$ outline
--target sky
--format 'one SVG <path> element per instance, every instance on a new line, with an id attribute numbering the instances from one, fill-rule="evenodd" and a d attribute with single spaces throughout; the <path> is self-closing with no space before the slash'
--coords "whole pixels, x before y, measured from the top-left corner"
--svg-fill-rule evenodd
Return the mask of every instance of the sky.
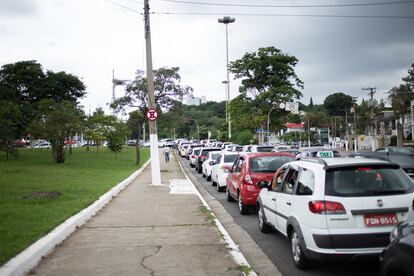
<path id="1" fill-rule="evenodd" d="M 376 87 L 375 99 L 386 99 L 386 92 L 403 82 L 401 78 L 407 75 L 407 70 L 414 61 L 414 1 L 390 5 L 361 5 L 354 7 L 297 7 L 301 6 L 386 3 L 395 2 L 407 2 L 396 0 L 246 0 L 150 0 L 151 26 L 153 61 L 154 68 L 166 67 L 180 67 L 181 83 L 192 87 L 194 96 L 205 96 L 210 101 L 223 101 L 225 97 L 225 88 L 222 82 L 226 77 L 225 26 L 217 21 L 219 17 L 230 16 L 235 18 L 235 22 L 228 25 L 229 61 L 241 58 L 247 52 L 253 52 L 262 47 L 274 46 L 283 52 L 297 57 L 299 61 L 295 69 L 298 76 L 304 83 L 303 96 L 300 101 L 308 105 L 311 96 L 315 105 L 321 103 L 329 94 L 340 92 L 367 100 L 369 95 L 361 88 Z M 86 111 L 101 107 L 108 111 L 112 93 L 112 69 L 117 79 L 132 80 L 136 71 L 145 69 L 145 44 L 143 28 L 143 0 L 0 0 L 0 66 L 24 60 L 37 60 L 45 70 L 65 71 L 81 78 L 87 87 L 87 97 L 81 101 Z M 231 98 L 237 97 L 240 80 L 233 80 L 231 75 Z M 116 97 L 123 96 L 123 87 L 116 87 Z M 226 6 L 222 4 L 251 5 L 247 6 Z M 290 6 L 296 7 L 269 7 L 269 5 Z"/>

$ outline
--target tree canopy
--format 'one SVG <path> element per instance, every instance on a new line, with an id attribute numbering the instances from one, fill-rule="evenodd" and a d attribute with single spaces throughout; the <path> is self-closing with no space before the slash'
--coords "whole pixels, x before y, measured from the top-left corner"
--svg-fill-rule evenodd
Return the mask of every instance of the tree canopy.
<path id="1" fill-rule="evenodd" d="M 325 98 L 324 102 L 324 106 L 326 109 L 329 115 L 338 116 L 344 116 L 347 110 L 349 114 L 350 109 L 353 105 L 353 100 L 352 96 L 348 95 L 345 94 L 341 92 L 337 92 L 337 93 L 330 94 L 329 96 Z"/>

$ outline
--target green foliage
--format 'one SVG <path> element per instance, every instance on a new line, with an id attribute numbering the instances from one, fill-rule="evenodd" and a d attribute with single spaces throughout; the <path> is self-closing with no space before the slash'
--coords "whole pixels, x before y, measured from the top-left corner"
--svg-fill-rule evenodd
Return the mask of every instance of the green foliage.
<path id="1" fill-rule="evenodd" d="M 397 136 L 396 135 L 392 135 L 390 138 L 390 146 L 397 146 Z"/>
<path id="2" fill-rule="evenodd" d="M 352 96 L 347 95 L 341 92 L 337 92 L 337 93 L 332 94 L 325 98 L 324 102 L 324 106 L 326 109 L 329 115 L 336 116 L 345 116 L 346 110 L 349 114 L 351 108 L 353 105 L 353 101 Z"/>
<path id="3" fill-rule="evenodd" d="M 154 87 L 155 105 L 159 111 L 171 108 L 176 101 L 182 101 L 183 97 L 192 93 L 192 89 L 191 87 L 180 84 L 181 78 L 178 72 L 180 68 L 176 67 L 162 67 L 154 71 Z M 111 104 L 111 108 L 120 111 L 124 111 L 126 107 L 134 107 L 139 109 L 140 111 L 145 112 L 148 108 L 146 104 L 148 95 L 147 90 L 147 81 L 144 71 L 137 71 L 135 80 L 126 86 L 126 91 L 124 96 L 117 99 Z"/>
<path id="4" fill-rule="evenodd" d="M 274 104 L 300 98 L 303 94 L 296 88 L 303 88 L 303 83 L 297 76 L 294 69 L 298 61 L 296 57 L 285 54 L 275 47 L 268 47 L 264 48 L 259 48 L 257 52 L 247 53 L 240 59 L 230 63 L 229 70 L 234 74 L 236 79 L 242 79 L 240 89 L 240 95 L 231 101 L 229 107 L 236 129 L 242 130 L 247 128 L 252 131 L 259 126 L 264 126 L 267 121 L 267 115 Z M 276 128 L 280 127 L 280 120 L 277 119 L 287 114 L 285 111 L 276 110 L 270 114 L 272 123 L 276 122 Z"/>
<path id="5" fill-rule="evenodd" d="M 235 133 L 232 136 L 231 140 L 233 143 L 243 145 L 250 144 L 253 139 L 253 135 L 249 130 L 245 130 L 243 131 L 239 131 Z"/>
<path id="6" fill-rule="evenodd" d="M 408 71 L 408 76 L 407 76 L 402 79 L 405 83 L 406 87 L 411 91 L 414 92 L 414 64 L 412 64 Z"/>
<path id="7" fill-rule="evenodd" d="M 0 249 L 0 266 L 29 246 L 70 217 L 91 204 L 102 195 L 139 168 L 134 162 L 135 158 L 133 151 L 124 151 L 118 154 L 116 161 L 109 150 L 102 151 L 100 160 L 92 152 L 88 152 L 83 148 L 73 148 L 74 154 L 64 163 L 57 166 L 50 162 L 50 151 L 42 149 L 23 149 L 19 151 L 20 155 L 18 159 L 5 160 L 0 157 Z M 55 198 L 35 198 L 28 200 L 26 196 L 34 192 L 45 193 L 57 192 L 62 194 Z M 149 159 L 149 149 L 144 149 L 140 166 Z"/>
<path id="8" fill-rule="evenodd" d="M 69 139 L 77 133 L 80 133 L 82 129 L 81 117 L 83 116 L 83 111 L 77 107 L 77 104 L 73 102 L 64 100 L 60 102 L 56 102 L 53 100 L 41 100 L 37 105 L 38 112 L 37 115 L 30 125 L 30 131 L 33 137 L 45 139 L 49 141 L 52 145 L 53 161 L 57 163 L 63 163 L 65 160 L 65 140 Z"/>
<path id="9" fill-rule="evenodd" d="M 108 140 L 108 147 L 111 151 L 116 153 L 121 151 L 123 146 L 125 142 L 125 138 L 127 134 L 127 125 L 122 122 L 120 122 L 115 120 L 111 122 L 110 123 L 106 136 Z"/>

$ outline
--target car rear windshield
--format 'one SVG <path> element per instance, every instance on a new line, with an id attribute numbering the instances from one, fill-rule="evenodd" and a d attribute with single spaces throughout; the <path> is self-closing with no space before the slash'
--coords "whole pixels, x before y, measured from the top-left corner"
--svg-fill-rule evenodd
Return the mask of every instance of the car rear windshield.
<path id="1" fill-rule="evenodd" d="M 197 149 L 192 152 L 196 155 L 199 154 L 200 150 L 201 149 Z"/>
<path id="2" fill-rule="evenodd" d="M 271 152 L 274 148 L 275 147 L 257 147 L 257 152 Z"/>
<path id="3" fill-rule="evenodd" d="M 368 166 L 363 166 L 331 169 L 327 171 L 326 175 L 325 194 L 330 196 L 353 197 L 359 197 L 385 195 L 391 195 L 411 193 L 414 192 L 414 184 L 406 174 L 402 170 L 395 166 L 382 166 L 384 165 Z"/>
<path id="4" fill-rule="evenodd" d="M 227 163 L 233 163 L 239 155 L 237 154 L 233 154 L 235 155 L 224 155 L 224 162 Z"/>
<path id="5" fill-rule="evenodd" d="M 250 160 L 250 170 L 253 172 L 260 172 L 273 173 L 280 167 L 284 164 L 293 160 L 294 160 L 294 158 L 286 156 L 265 156 L 263 157 L 257 157 Z"/>
<path id="6" fill-rule="evenodd" d="M 220 152 L 215 152 L 211 154 L 213 160 L 217 159 L 217 157 L 222 153 Z"/>
<path id="7" fill-rule="evenodd" d="M 213 151 L 222 151 L 219 149 L 203 149 L 201 153 L 200 154 L 200 155 L 204 155 L 207 156 L 208 152 Z"/>

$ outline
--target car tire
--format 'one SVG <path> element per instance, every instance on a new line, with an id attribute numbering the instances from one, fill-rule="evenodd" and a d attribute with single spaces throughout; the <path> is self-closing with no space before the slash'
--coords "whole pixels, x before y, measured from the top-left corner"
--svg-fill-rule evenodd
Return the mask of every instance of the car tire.
<path id="1" fill-rule="evenodd" d="M 291 246 L 291 250 L 293 261 L 296 267 L 302 270 L 304 270 L 309 267 L 311 263 L 309 259 L 305 256 L 304 251 L 306 247 L 301 236 L 295 228 L 293 228 L 289 236 L 290 246 Z"/>
<path id="2" fill-rule="evenodd" d="M 235 201 L 232 196 L 231 196 L 228 188 L 226 188 L 226 198 L 228 202 L 231 202 Z"/>
<path id="3" fill-rule="evenodd" d="M 240 191 L 238 194 L 238 200 L 239 210 L 241 215 L 247 215 L 249 211 L 249 206 L 244 204 L 243 201 Z"/>
<path id="4" fill-rule="evenodd" d="M 222 187 L 217 183 L 216 182 L 217 187 L 217 191 L 220 192 L 224 192 L 226 187 L 224 187 L 226 186 Z"/>
<path id="5" fill-rule="evenodd" d="M 202 172 L 202 177 L 205 178 L 206 178 L 206 174 L 204 173 L 204 169 Z"/>
<path id="6" fill-rule="evenodd" d="M 259 202 L 257 206 L 258 213 L 257 218 L 258 216 L 258 222 L 259 230 L 263 233 L 268 233 L 272 232 L 273 228 L 272 230 L 271 224 L 270 226 L 266 220 L 266 219 L 263 207 Z"/>
<path id="7" fill-rule="evenodd" d="M 194 168 L 194 165 L 190 163 L 190 167 L 193 168 Z"/>
<path id="8" fill-rule="evenodd" d="M 197 171 L 199 175 L 200 174 L 202 173 L 202 168 L 200 166 Z"/>
<path id="9" fill-rule="evenodd" d="M 206 178 L 207 181 L 211 181 L 211 175 L 207 175 Z M 214 186 L 214 185 L 213 184 L 213 186 Z"/>

